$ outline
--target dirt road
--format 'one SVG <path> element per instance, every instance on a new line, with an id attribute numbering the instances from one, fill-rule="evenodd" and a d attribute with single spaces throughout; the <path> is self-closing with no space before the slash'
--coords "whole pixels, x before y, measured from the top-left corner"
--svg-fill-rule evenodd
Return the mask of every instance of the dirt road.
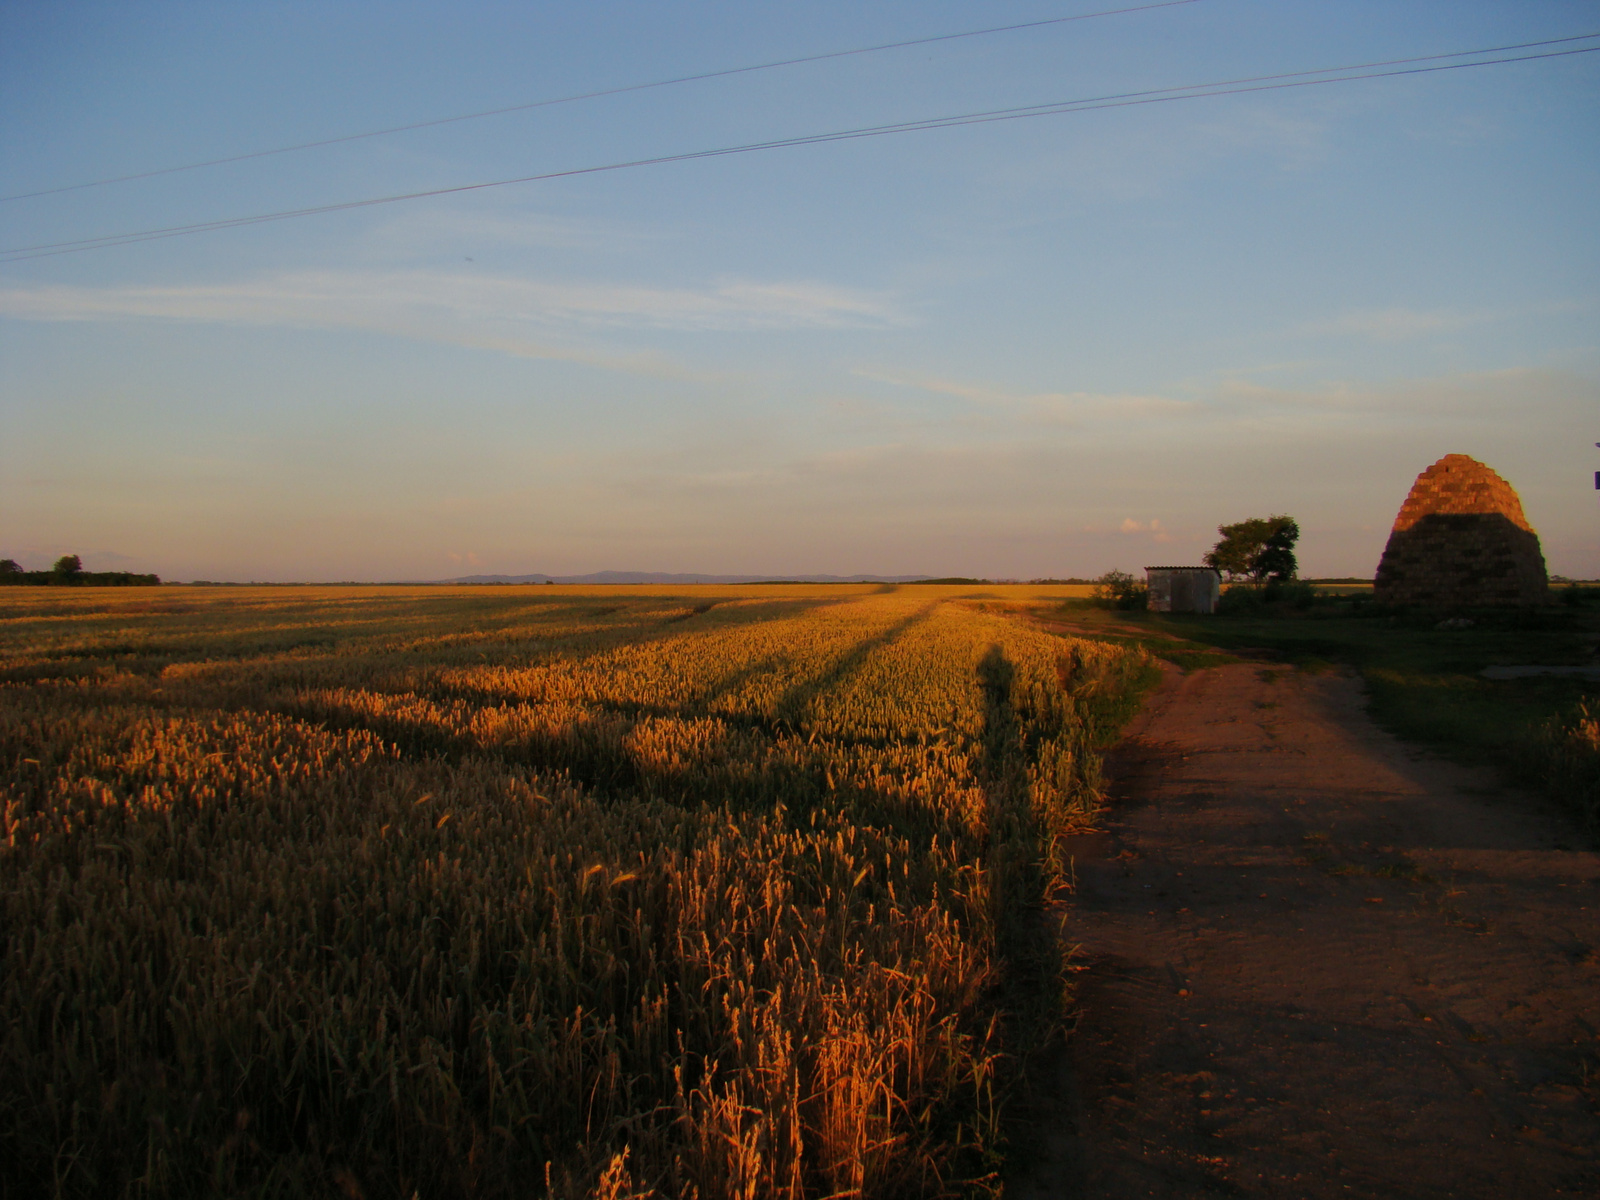
<path id="1" fill-rule="evenodd" d="M 1082 1020 L 1061 1059 L 1041 1073 L 1038 1125 L 1019 1150 L 1008 1197 L 1489 1197 L 1600 1196 L 1600 860 L 1560 818 L 1530 799 L 1503 795 L 1489 776 L 1444 762 L 1383 734 L 1365 714 L 1356 678 L 1247 664 L 1167 676 L 1111 761 L 1115 801 L 1099 833 L 1081 840 L 1068 937 L 1080 946 Z"/>

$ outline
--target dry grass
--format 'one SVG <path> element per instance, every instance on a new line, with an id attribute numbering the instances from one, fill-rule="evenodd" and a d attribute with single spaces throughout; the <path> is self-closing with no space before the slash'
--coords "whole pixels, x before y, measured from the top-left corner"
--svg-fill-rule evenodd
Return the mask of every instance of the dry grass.
<path id="1" fill-rule="evenodd" d="M 1530 768 L 1583 819 L 1590 834 L 1600 836 L 1600 704 L 1583 699 L 1570 712 L 1548 722 L 1542 727 L 1527 756 Z"/>
<path id="2" fill-rule="evenodd" d="M 1023 914 L 1050 880 L 1053 840 L 1095 805 L 1099 746 L 1150 669 L 1142 652 L 1053 638 L 961 597 L 974 589 L 543 589 L 233 589 L 5 596 L 0 613 L 0 873 L 5 953 L 0 978 L 0 1134 L 10 1162 L 0 1186 L 6 1196 L 287 1195 L 824 1197 L 977 1194 L 992 1189 L 1008 1036 L 998 997 Z"/>

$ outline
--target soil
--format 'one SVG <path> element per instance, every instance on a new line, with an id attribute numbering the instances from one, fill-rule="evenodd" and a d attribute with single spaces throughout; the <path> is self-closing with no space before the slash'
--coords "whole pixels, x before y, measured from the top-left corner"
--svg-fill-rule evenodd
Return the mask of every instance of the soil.
<path id="1" fill-rule="evenodd" d="M 1250 663 L 1167 675 L 1109 761 L 1113 802 L 1099 829 L 1075 845 L 1077 883 L 1064 929 L 1076 947 L 1078 1022 L 1061 1051 L 1034 1066 L 1031 1123 L 1015 1138 L 1008 1198 L 1267 1197 L 1495 1197 L 1600 1196 L 1600 858 L 1560 814 L 1483 772 L 1447 762 L 1385 734 L 1367 716 L 1358 678 Z"/>

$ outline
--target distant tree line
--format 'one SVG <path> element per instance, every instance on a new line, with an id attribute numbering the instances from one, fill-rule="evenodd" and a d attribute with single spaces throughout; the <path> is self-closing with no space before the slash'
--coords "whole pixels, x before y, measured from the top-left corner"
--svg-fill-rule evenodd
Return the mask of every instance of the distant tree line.
<path id="1" fill-rule="evenodd" d="M 0 585 L 71 586 L 153 586 L 161 583 L 158 575 L 120 571 L 96 572 L 84 571 L 79 555 L 63 555 L 50 570 L 30 571 L 24 569 L 13 559 L 0 559 Z"/>

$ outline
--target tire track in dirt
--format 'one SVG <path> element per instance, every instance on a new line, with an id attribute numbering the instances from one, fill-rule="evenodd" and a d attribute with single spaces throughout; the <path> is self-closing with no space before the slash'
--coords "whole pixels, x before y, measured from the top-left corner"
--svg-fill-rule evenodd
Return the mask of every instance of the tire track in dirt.
<path id="1" fill-rule="evenodd" d="M 1114 797 L 1099 832 L 1080 839 L 1067 936 L 1078 945 L 1080 1020 L 1064 1051 L 1035 1073 L 1033 1126 L 1015 1136 L 1008 1197 L 1037 1197 L 1522 1197 L 1600 1195 L 1600 861 L 1565 819 L 1530 797 L 1504 794 L 1489 775 L 1440 760 L 1382 733 L 1365 713 L 1359 679 L 1345 672 L 1314 675 L 1249 663 L 1182 674 L 1172 668 L 1108 763 Z"/>

